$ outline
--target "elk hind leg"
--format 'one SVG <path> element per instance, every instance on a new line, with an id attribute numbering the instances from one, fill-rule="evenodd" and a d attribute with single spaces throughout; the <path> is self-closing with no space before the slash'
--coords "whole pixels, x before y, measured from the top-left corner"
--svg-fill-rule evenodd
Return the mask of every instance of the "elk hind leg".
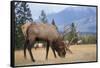
<path id="1" fill-rule="evenodd" d="M 28 46 L 28 50 L 32 61 L 35 62 L 35 61 L 32 54 L 32 41 L 31 41 Z"/>
<path id="2" fill-rule="evenodd" d="M 26 49 L 29 41 L 27 40 L 25 40 L 24 49 L 24 57 L 26 60 Z"/>

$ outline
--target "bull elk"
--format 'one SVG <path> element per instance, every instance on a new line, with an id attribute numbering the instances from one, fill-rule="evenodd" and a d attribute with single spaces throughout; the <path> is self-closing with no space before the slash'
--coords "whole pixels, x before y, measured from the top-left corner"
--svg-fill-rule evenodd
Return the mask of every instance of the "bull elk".
<path id="1" fill-rule="evenodd" d="M 25 37 L 24 52 L 24 56 L 26 59 L 26 50 L 27 48 L 29 53 L 31 57 L 31 59 L 34 63 L 35 61 L 35 59 L 33 57 L 31 49 L 32 49 L 32 44 L 35 44 L 36 41 L 41 40 L 46 41 L 47 42 L 46 51 L 46 59 L 48 59 L 49 46 L 50 46 L 53 52 L 55 59 L 56 57 L 56 53 L 55 52 L 57 52 L 57 54 L 61 57 L 65 57 L 66 53 L 65 49 L 66 51 L 66 47 L 64 43 L 64 42 L 61 41 L 61 39 L 60 35 L 55 26 L 51 24 L 47 24 L 46 22 L 46 24 L 42 23 L 25 23 L 25 24 L 21 26 L 22 31 Z"/>

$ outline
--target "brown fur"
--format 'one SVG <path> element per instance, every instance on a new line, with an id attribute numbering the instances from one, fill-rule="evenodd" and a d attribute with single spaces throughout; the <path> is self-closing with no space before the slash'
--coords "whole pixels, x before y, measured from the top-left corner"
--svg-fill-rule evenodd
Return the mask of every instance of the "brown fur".
<path id="1" fill-rule="evenodd" d="M 43 40 L 47 42 L 46 53 L 46 60 L 48 58 L 49 46 L 51 46 L 53 52 L 55 57 L 56 57 L 56 55 L 55 50 L 57 52 L 60 57 L 64 57 L 66 53 L 65 48 L 65 46 L 63 42 L 60 42 L 62 41 L 58 39 L 62 39 L 61 38 L 55 26 L 51 24 L 37 23 L 39 24 L 33 23 L 35 24 L 28 23 L 24 24 L 21 28 L 22 28 L 23 35 L 24 34 L 26 42 L 25 40 L 24 50 L 24 54 L 26 58 L 26 48 L 28 48 L 31 58 L 33 62 L 35 61 L 32 55 L 31 49 L 32 47 L 32 42 L 34 44 L 37 39 L 39 40 Z"/>

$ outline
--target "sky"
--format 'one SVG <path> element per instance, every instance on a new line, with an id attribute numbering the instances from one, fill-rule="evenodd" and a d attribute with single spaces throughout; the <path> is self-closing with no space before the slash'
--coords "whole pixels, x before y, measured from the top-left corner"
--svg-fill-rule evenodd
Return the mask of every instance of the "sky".
<path id="1" fill-rule="evenodd" d="M 34 19 L 38 19 L 39 15 L 41 14 L 41 10 L 44 10 L 46 14 L 46 15 L 54 13 L 57 13 L 67 8 L 67 7 L 71 7 L 69 6 L 61 5 L 57 5 L 51 4 L 53 5 L 49 4 L 42 4 L 38 3 L 40 4 L 34 3 L 29 3 L 29 6 L 31 10 L 33 20 Z"/>

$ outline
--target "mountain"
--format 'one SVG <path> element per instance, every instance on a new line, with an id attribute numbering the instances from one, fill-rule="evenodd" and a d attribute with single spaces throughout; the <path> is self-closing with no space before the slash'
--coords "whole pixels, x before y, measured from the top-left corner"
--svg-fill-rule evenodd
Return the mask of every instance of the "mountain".
<path id="1" fill-rule="evenodd" d="M 76 24 L 77 28 L 78 31 L 83 32 L 96 32 L 96 8 L 94 7 L 85 7 L 81 6 L 83 7 L 69 7 L 65 9 L 60 12 L 56 13 L 54 13 L 47 15 L 48 20 L 51 24 L 52 19 L 54 19 L 56 23 L 57 27 L 58 25 L 59 30 L 63 31 L 64 24 L 65 25 L 69 25 L 73 22 Z"/>

